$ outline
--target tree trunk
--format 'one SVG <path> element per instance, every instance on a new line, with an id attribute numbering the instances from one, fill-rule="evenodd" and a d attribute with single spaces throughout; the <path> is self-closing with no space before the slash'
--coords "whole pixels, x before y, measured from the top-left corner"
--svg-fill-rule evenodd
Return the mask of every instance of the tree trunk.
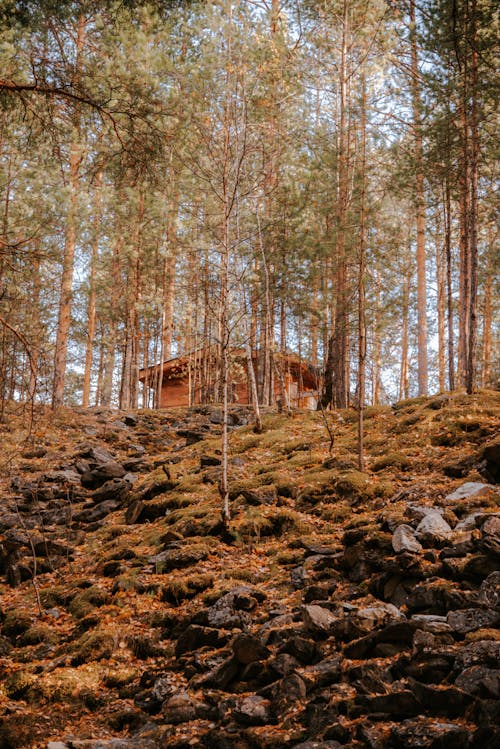
<path id="1" fill-rule="evenodd" d="M 343 13 L 340 76 L 340 113 L 339 136 L 338 175 L 337 226 L 337 235 L 335 251 L 336 266 L 335 279 L 335 327 L 333 333 L 333 381 L 332 406 L 336 408 L 345 408 L 348 404 L 348 383 L 347 379 L 348 363 L 348 308 L 347 265 L 345 239 L 349 194 L 349 141 L 347 107 L 347 83 L 348 79 L 347 62 L 348 12 L 348 0 L 343 0 Z"/>
<path id="2" fill-rule="evenodd" d="M 66 373 L 68 345 L 72 306 L 72 289 L 76 240 L 76 229 L 79 187 L 79 168 L 81 156 L 81 150 L 78 140 L 80 126 L 78 110 L 74 117 L 74 139 L 71 145 L 69 165 L 69 204 L 66 222 L 65 236 L 58 316 L 54 363 L 54 374 L 52 396 L 52 408 L 58 408 L 63 405 Z M 85 37 L 85 17 L 81 15 L 78 21 L 76 47 L 75 75 L 79 77 L 81 60 Z"/>
<path id="3" fill-rule="evenodd" d="M 428 391 L 427 319 L 426 300 L 426 228 L 424 182 L 423 145 L 421 114 L 421 100 L 416 29 L 415 0 L 410 0 L 411 46 L 411 70 L 413 119 L 415 139 L 415 167 L 416 171 L 415 180 L 417 247 L 416 251 L 417 271 L 417 307 L 418 329 L 418 395 L 426 395 Z"/>
<path id="4" fill-rule="evenodd" d="M 365 383 L 366 341 L 365 296 L 366 248 L 366 130 L 367 126 L 366 119 L 366 83 L 363 75 L 362 80 L 361 123 L 361 162 L 360 166 L 361 178 L 360 223 L 359 248 L 358 283 L 358 466 L 360 471 L 364 471 L 365 467 L 364 450 L 364 417 Z"/>
<path id="5" fill-rule="evenodd" d="M 89 294 L 87 314 L 87 335 L 84 376 L 83 384 L 82 407 L 88 408 L 90 401 L 90 393 L 94 343 L 96 324 L 96 279 L 99 248 L 99 236 L 101 217 L 101 197 L 102 175 L 100 171 L 96 178 L 94 196 L 94 204 L 93 209 L 94 213 L 92 229 L 92 241 L 89 276 Z"/>
<path id="6" fill-rule="evenodd" d="M 450 392 L 455 389 L 455 366 L 454 343 L 453 320 L 453 299 L 452 276 L 451 237 L 451 193 L 448 176 L 445 187 L 445 250 L 446 264 L 447 308 L 448 348 L 448 383 Z"/>

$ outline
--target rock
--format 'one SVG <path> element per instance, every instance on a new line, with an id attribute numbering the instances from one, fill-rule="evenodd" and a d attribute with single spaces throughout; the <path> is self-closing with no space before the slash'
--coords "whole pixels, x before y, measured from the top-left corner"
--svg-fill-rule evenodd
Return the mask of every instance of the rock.
<path id="1" fill-rule="evenodd" d="M 467 482 L 445 497 L 444 502 L 446 504 L 452 504 L 461 500 L 466 499 L 480 495 L 486 492 L 490 488 L 490 485 L 479 482 Z"/>
<path id="2" fill-rule="evenodd" d="M 344 745 L 335 740 L 318 741 L 314 740 L 312 741 L 308 741 L 302 742 L 298 744 L 293 745 L 292 749 L 341 749 Z"/>
<path id="3" fill-rule="evenodd" d="M 137 426 L 138 422 L 138 418 L 133 414 L 128 414 L 124 416 L 123 420 L 126 426 L 132 427 Z"/>
<path id="4" fill-rule="evenodd" d="M 91 460 L 94 464 L 99 465 L 114 461 L 114 456 L 109 451 L 102 447 L 98 446 L 93 446 L 89 444 L 83 444 L 79 446 L 78 455 L 83 458 Z"/>
<path id="5" fill-rule="evenodd" d="M 233 628 L 238 627 L 244 628 L 250 623 L 250 618 L 247 612 L 252 610 L 257 604 L 257 600 L 254 596 L 257 590 L 244 586 L 238 586 L 221 597 L 208 611 L 207 616 L 209 625 L 215 627 Z"/>
<path id="6" fill-rule="evenodd" d="M 455 684 L 458 688 L 471 695 L 475 695 L 486 698 L 500 699 L 500 670 L 488 668 L 484 666 L 476 665 L 462 671 L 456 679 Z"/>
<path id="7" fill-rule="evenodd" d="M 481 474 L 489 481 L 495 484 L 500 483 L 500 440 L 486 446 L 483 451 L 481 456 L 482 462 L 480 469 Z"/>
<path id="8" fill-rule="evenodd" d="M 155 565 L 157 572 L 165 573 L 175 569 L 183 569 L 199 562 L 207 558 L 209 554 L 209 549 L 203 545 L 195 545 L 184 548 L 175 548 L 169 549 L 154 556 L 149 558 L 149 561 Z"/>
<path id="9" fill-rule="evenodd" d="M 115 478 L 122 478 L 126 473 L 126 469 L 120 464 L 114 461 L 110 461 L 83 473 L 80 478 L 82 485 L 86 488 L 95 489 L 101 486 L 106 482 Z"/>
<path id="10" fill-rule="evenodd" d="M 115 499 L 111 499 L 100 503 L 92 508 L 84 509 L 75 515 L 74 520 L 85 523 L 92 523 L 100 521 L 112 512 L 113 512 L 120 508 L 121 502 Z"/>
<path id="11" fill-rule="evenodd" d="M 447 616 L 447 621 L 453 631 L 462 635 L 484 628 L 492 627 L 496 626 L 500 618 L 498 612 L 487 610 L 475 609 L 457 610 L 449 612 Z"/>
<path id="12" fill-rule="evenodd" d="M 143 514 L 146 507 L 145 503 L 141 499 L 136 499 L 128 506 L 125 515 L 125 522 L 130 525 L 140 522 L 141 515 Z"/>
<path id="13" fill-rule="evenodd" d="M 493 572 L 480 584 L 478 600 L 481 604 L 492 609 L 496 609 L 498 611 L 500 608 L 500 572 Z"/>
<path id="14" fill-rule="evenodd" d="M 450 526 L 438 512 L 427 514 L 420 522 L 417 527 L 415 533 L 419 541 L 428 546 L 438 545 L 448 540 L 452 534 L 452 530 Z"/>
<path id="15" fill-rule="evenodd" d="M 231 656 L 212 668 L 207 674 L 205 674 L 199 682 L 200 686 L 207 686 L 222 690 L 226 690 L 230 684 L 238 674 L 239 665 L 235 657 Z"/>
<path id="16" fill-rule="evenodd" d="M 233 710 L 232 715 L 236 721 L 244 725 L 250 726 L 265 725 L 269 723 L 271 719 L 270 713 L 271 705 L 270 701 L 258 695 L 254 694 L 239 700 L 236 706 Z"/>
<path id="17" fill-rule="evenodd" d="M 455 665 L 457 670 L 461 671 L 475 665 L 483 665 L 493 668 L 497 668 L 500 661 L 500 642 L 491 640 L 478 640 L 462 647 L 456 657 Z"/>
<path id="18" fill-rule="evenodd" d="M 236 637 L 232 644 L 232 650 L 238 662 L 243 665 L 247 665 L 254 662 L 266 659 L 270 654 L 269 649 L 265 646 L 256 638 L 249 635 L 241 634 Z"/>
<path id="19" fill-rule="evenodd" d="M 165 723 L 175 725 L 187 722 L 193 720 L 197 717 L 197 704 L 186 691 L 181 691 L 166 699 L 162 706 L 162 717 Z"/>
<path id="20" fill-rule="evenodd" d="M 305 700 L 307 691 L 305 681 L 296 673 L 291 673 L 280 680 L 277 684 L 274 691 L 273 708 L 273 712 L 277 719 L 281 720 L 285 714 L 299 702 Z"/>
<path id="21" fill-rule="evenodd" d="M 417 715 L 422 711 L 420 704 L 414 695 L 412 691 L 404 689 L 399 691 L 394 691 L 387 694 L 382 694 L 370 696 L 364 695 L 358 695 L 355 700 L 356 704 L 368 713 L 380 713 L 393 716 L 402 717 Z"/>
<path id="22" fill-rule="evenodd" d="M 200 468 L 205 468 L 214 466 L 221 466 L 221 458 L 217 456 L 207 455 L 209 454 L 204 454 L 200 456 Z"/>
<path id="23" fill-rule="evenodd" d="M 484 512 L 475 512 L 468 515 L 456 524 L 454 531 L 459 533 L 464 532 L 471 531 L 479 527 L 482 518 L 484 518 Z"/>
<path id="24" fill-rule="evenodd" d="M 396 606 L 390 603 L 379 603 L 381 604 L 359 609 L 353 615 L 363 631 L 368 632 L 379 627 L 386 625 L 390 622 L 402 621 L 406 618 Z"/>
<path id="25" fill-rule="evenodd" d="M 415 533 L 414 529 L 407 525 L 404 524 L 397 527 L 392 536 L 392 545 L 395 552 L 398 553 L 405 551 L 412 553 L 417 553 L 421 551 L 423 547 L 415 537 Z"/>
<path id="26" fill-rule="evenodd" d="M 342 658 L 339 656 L 332 656 L 321 661 L 317 664 L 306 668 L 301 672 L 308 686 L 312 688 L 318 688 L 336 683 L 340 680 L 342 665 Z"/>
<path id="27" fill-rule="evenodd" d="M 178 486 L 178 482 L 170 479 L 166 479 L 161 481 L 156 480 L 148 484 L 142 488 L 134 495 L 134 499 L 140 500 L 146 502 L 161 494 L 171 491 Z"/>
<path id="28" fill-rule="evenodd" d="M 446 633 L 451 631 L 451 627 L 447 620 L 446 616 L 431 614 L 414 614 L 411 619 L 417 626 L 426 632 L 437 633 Z"/>
<path id="29" fill-rule="evenodd" d="M 382 657 L 395 654 L 405 649 L 409 649 L 413 642 L 413 636 L 417 626 L 413 621 L 405 621 L 387 625 L 382 631 L 369 634 L 347 645 L 344 650 L 344 654 L 347 658 L 356 659 L 366 658 L 372 651 L 377 655 Z"/>
<path id="30" fill-rule="evenodd" d="M 471 695 L 455 686 L 451 686 L 424 684 L 411 680 L 411 690 L 419 703 L 425 712 L 431 712 L 435 715 L 442 715 L 452 718 L 458 718 L 463 716 L 469 706 L 472 702 Z"/>
<path id="31" fill-rule="evenodd" d="M 291 635 L 281 647 L 280 652 L 284 652 L 290 654 L 303 664 L 307 665 L 312 663 L 316 655 L 316 647 L 315 642 L 311 639 L 303 637 L 299 635 Z"/>
<path id="32" fill-rule="evenodd" d="M 266 487 L 263 487 L 257 490 L 245 490 L 241 492 L 242 495 L 248 504 L 255 506 L 264 505 L 269 505 L 274 504 L 277 500 L 277 492 L 275 486 L 270 486 Z"/>
<path id="33" fill-rule="evenodd" d="M 329 610 L 318 605 L 311 604 L 302 607 L 302 614 L 304 623 L 307 629 L 313 632 L 320 633 L 328 633 L 336 622 L 338 621 L 338 616 L 334 614 Z"/>
<path id="34" fill-rule="evenodd" d="M 464 726 L 448 722 L 441 722 L 422 716 L 401 722 L 391 727 L 390 736 L 391 746 L 395 749 L 438 749 L 468 749 L 470 741 L 470 733 Z"/>
<path id="35" fill-rule="evenodd" d="M 444 515 L 444 509 L 442 508 L 426 506 L 427 505 L 420 505 L 409 503 L 406 508 L 405 515 L 410 518 L 419 522 L 423 519 L 429 515 L 437 514 Z"/>
<path id="36" fill-rule="evenodd" d="M 193 651 L 208 645 L 215 648 L 219 648 L 226 644 L 229 638 L 229 634 L 218 629 L 194 624 L 190 624 L 182 633 L 176 642 L 175 653 L 177 657 L 184 653 Z"/>
<path id="37" fill-rule="evenodd" d="M 99 488 L 94 491 L 91 496 L 93 502 L 97 504 L 98 503 L 111 500 L 116 500 L 121 503 L 127 498 L 130 493 L 131 486 L 129 481 L 124 478 L 114 478 L 107 481 Z"/>

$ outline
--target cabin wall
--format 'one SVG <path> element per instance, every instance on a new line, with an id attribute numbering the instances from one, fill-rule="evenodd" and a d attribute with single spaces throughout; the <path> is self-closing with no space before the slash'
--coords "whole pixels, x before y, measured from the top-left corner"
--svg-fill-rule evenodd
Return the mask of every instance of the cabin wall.
<path id="1" fill-rule="evenodd" d="M 182 406 L 189 406 L 189 388 L 187 380 L 168 380 L 163 382 L 161 394 L 161 407 L 164 408 Z M 316 393 L 305 388 L 299 397 L 298 384 L 290 379 L 286 386 L 290 401 L 290 406 L 315 410 L 317 404 Z M 232 388 L 232 397 L 230 397 L 230 402 L 241 405 L 245 405 L 249 404 L 249 397 L 248 386 L 245 381 L 244 383 L 233 383 Z M 276 401 L 281 397 L 281 385 L 275 382 L 274 394 Z M 196 402 L 199 402 L 199 392 L 197 395 Z"/>

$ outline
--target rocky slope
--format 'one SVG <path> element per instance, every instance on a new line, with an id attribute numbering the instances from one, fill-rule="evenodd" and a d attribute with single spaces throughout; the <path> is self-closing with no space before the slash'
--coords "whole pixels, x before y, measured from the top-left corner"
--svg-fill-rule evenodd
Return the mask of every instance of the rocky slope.
<path id="1" fill-rule="evenodd" d="M 334 749 L 338 747 L 491 749 L 500 745 L 498 725 L 500 622 L 499 393 L 483 392 L 471 398 L 458 394 L 366 410 L 367 473 L 356 470 L 355 413 L 326 414 L 336 438 L 331 452 L 322 414 L 298 413 L 291 419 L 269 412 L 264 435 L 253 434 L 250 414 L 243 408 L 232 413 L 231 454 L 232 528 L 229 536 L 221 529 L 218 497 L 220 413 L 216 408 L 126 414 L 97 409 L 37 414 L 27 441 L 24 415 L 12 412 L 1 430 L 0 574 L 2 598 L 0 644 L 0 749 L 148 749 L 197 747 L 211 749 Z"/>

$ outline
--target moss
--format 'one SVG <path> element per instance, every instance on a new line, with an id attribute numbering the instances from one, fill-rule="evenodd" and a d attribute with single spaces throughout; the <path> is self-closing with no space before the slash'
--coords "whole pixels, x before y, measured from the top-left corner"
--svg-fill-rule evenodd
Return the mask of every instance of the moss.
<path id="1" fill-rule="evenodd" d="M 94 707 L 99 704 L 98 695 L 100 683 L 100 673 L 94 664 L 87 664 L 77 668 L 60 668 L 39 677 L 33 685 L 31 690 L 34 696 L 40 697 L 53 703 L 62 702 L 66 703 L 81 702 L 89 707 Z"/>
<path id="2" fill-rule="evenodd" d="M 119 668 L 113 669 L 106 673 L 102 680 L 105 687 L 110 688 L 120 688 L 134 681 L 139 676 L 139 671 L 135 668 L 123 666 Z"/>
<path id="3" fill-rule="evenodd" d="M 244 540 L 249 539 L 259 539 L 263 536 L 267 536 L 271 535 L 273 526 L 272 519 L 265 514 L 260 507 L 255 508 L 249 507 L 241 517 L 237 518 L 233 521 L 233 528 L 237 534 Z"/>
<path id="4" fill-rule="evenodd" d="M 24 698 L 27 692 L 36 681 L 36 677 L 32 674 L 26 671 L 20 670 L 8 676 L 5 682 L 4 687 L 6 695 L 9 699 L 16 700 Z"/>
<path id="5" fill-rule="evenodd" d="M 365 473 L 358 471 L 352 471 L 345 474 L 338 479 L 335 484 L 335 489 L 340 496 L 352 499 L 359 499 L 363 497 L 368 498 L 373 496 L 373 489 L 370 483 L 370 477 Z"/>
<path id="6" fill-rule="evenodd" d="M 392 416 L 392 408 L 387 405 L 379 405 L 377 406 L 369 406 L 364 409 L 363 413 L 364 419 L 370 419 L 375 418 L 381 416 Z"/>
<path id="7" fill-rule="evenodd" d="M 49 626 L 45 624 L 36 624 L 32 626 L 21 635 L 19 639 L 19 644 L 23 646 L 36 645 L 41 643 L 54 644 L 58 642 L 59 638 L 56 632 Z"/>
<path id="8" fill-rule="evenodd" d="M 162 586 L 160 594 L 162 601 L 178 605 L 181 601 L 193 598 L 200 593 L 213 586 L 214 579 L 212 575 L 196 575 L 188 577 L 184 577 L 169 581 L 166 585 Z"/>
<path id="9" fill-rule="evenodd" d="M 395 451 L 391 452 L 388 452 L 373 463 L 372 469 L 374 472 L 378 472 L 390 467 L 405 471 L 412 467 L 412 462 L 407 456 L 400 452 Z"/>
<path id="10" fill-rule="evenodd" d="M 277 563 L 284 566 L 291 565 L 296 565 L 303 560 L 303 552 L 294 550 L 286 550 L 288 551 L 279 552 L 275 555 L 275 559 Z M 273 549 L 273 555 L 275 553 Z"/>
<path id="11" fill-rule="evenodd" d="M 102 606 L 110 602 L 110 596 L 104 591 L 92 585 L 91 587 L 76 594 L 69 605 L 69 612 L 77 619 L 81 619 L 88 615 L 94 608 Z"/>
<path id="12" fill-rule="evenodd" d="M 73 665 L 77 665 L 91 661 L 97 661 L 110 658 L 114 649 L 114 637 L 108 632 L 102 631 L 86 632 L 75 644 L 75 653 L 72 661 Z"/>
<path id="13" fill-rule="evenodd" d="M 40 600 L 44 608 L 48 609 L 60 606 L 66 606 L 73 594 L 65 587 L 61 586 L 53 586 L 40 590 Z"/>
<path id="14" fill-rule="evenodd" d="M 470 632 L 465 635 L 465 641 L 470 642 L 486 640 L 491 640 L 500 641 L 500 630 L 496 629 L 486 628 Z"/>
<path id="15" fill-rule="evenodd" d="M 2 627 L 2 634 L 10 639 L 12 639 L 26 632 L 32 626 L 32 620 L 29 614 L 26 612 L 15 609 L 11 609 L 6 612 Z"/>
<path id="16" fill-rule="evenodd" d="M 393 410 L 397 413 L 402 412 L 412 413 L 417 407 L 425 404 L 428 400 L 427 396 L 420 396 L 400 401 L 396 403 L 392 406 Z"/>
<path id="17" fill-rule="evenodd" d="M 349 518 L 352 513 L 352 509 L 349 503 L 338 503 L 332 504 L 325 506 L 320 505 L 318 513 L 324 520 L 335 523 L 340 523 Z"/>

